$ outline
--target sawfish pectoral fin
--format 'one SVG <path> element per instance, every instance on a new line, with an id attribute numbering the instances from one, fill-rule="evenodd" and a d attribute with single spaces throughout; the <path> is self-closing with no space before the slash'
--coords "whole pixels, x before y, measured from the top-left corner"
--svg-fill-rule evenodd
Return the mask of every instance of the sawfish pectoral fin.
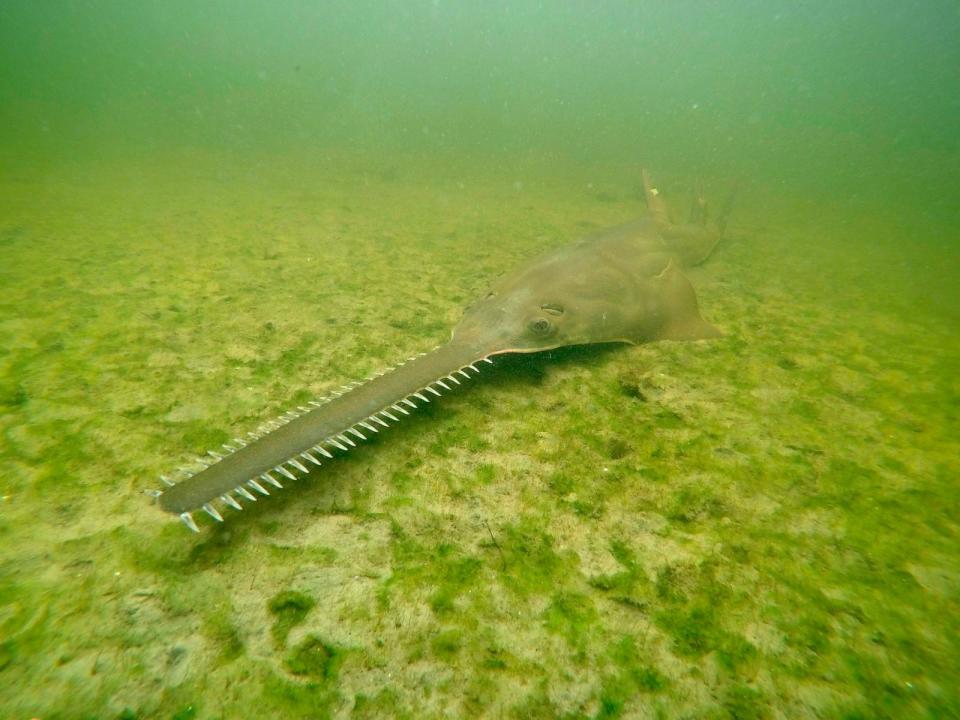
<path id="1" fill-rule="evenodd" d="M 690 282 L 677 266 L 675 262 L 671 260 L 660 274 L 653 278 L 658 285 L 659 302 L 662 309 L 662 321 L 653 334 L 652 340 L 694 340 L 714 338 L 723 335 L 718 329 L 703 319 L 700 314 L 696 294 Z"/>
<path id="2" fill-rule="evenodd" d="M 722 336 L 722 332 L 698 315 L 669 322 L 657 331 L 655 340 L 667 340 L 686 341 L 716 338 Z"/>

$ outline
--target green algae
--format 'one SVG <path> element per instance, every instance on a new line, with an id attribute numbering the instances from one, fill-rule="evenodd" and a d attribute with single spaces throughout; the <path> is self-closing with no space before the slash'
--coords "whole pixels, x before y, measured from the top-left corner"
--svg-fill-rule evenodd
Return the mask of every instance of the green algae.
<path id="1" fill-rule="evenodd" d="M 416 542 L 399 528 L 394 526 L 394 573 L 381 594 L 380 599 L 382 604 L 389 604 L 395 585 L 407 592 L 428 593 L 429 606 L 437 616 L 451 615 L 460 610 L 460 598 L 477 585 L 483 565 L 480 559 L 466 555 L 453 544 L 442 542 L 432 547 Z"/>
<path id="2" fill-rule="evenodd" d="M 733 720 L 762 720 L 770 716 L 769 706 L 762 693 L 755 689 L 745 685 L 735 684 L 728 688 L 723 698 L 722 705 L 727 717 Z"/>
<path id="3" fill-rule="evenodd" d="M 261 692 L 257 702 L 256 712 L 261 714 L 306 720 L 318 719 L 323 720 L 334 717 L 334 709 L 342 702 L 342 696 L 327 683 L 308 682 L 304 683 L 292 682 L 272 674 L 262 681 Z"/>
<path id="4" fill-rule="evenodd" d="M 313 220 L 299 188 L 280 195 L 290 219 L 274 218 L 291 236 L 281 258 L 264 261 L 278 277 L 264 285 L 263 267 L 215 259 L 246 248 L 240 239 L 152 247 L 153 269 L 134 268 L 118 240 L 105 240 L 99 261 L 57 269 L 120 305 L 91 301 L 67 329 L 53 332 L 41 317 L 4 326 L 3 409 L 2 537 L 17 553 L 0 566 L 0 679 L 15 690 L 10 713 L 22 716 L 88 715 L 235 717 L 433 717 L 496 715 L 521 718 L 712 717 L 949 717 L 960 708 L 954 690 L 960 647 L 945 626 L 957 613 L 957 529 L 955 388 L 940 386 L 956 365 L 907 349 L 919 334 L 926 348 L 953 347 L 947 333 L 921 318 L 902 330 L 880 310 L 852 301 L 844 317 L 861 336 L 834 330 L 836 297 L 799 299 L 821 270 L 799 271 L 781 288 L 766 278 L 799 244 L 740 232 L 696 280 L 704 309 L 728 334 L 713 343 L 581 350 L 507 361 L 367 445 L 219 525 L 205 518 L 198 537 L 156 512 L 143 492 L 186 451 L 202 452 L 278 412 L 442 341 L 462 299 L 523 257 L 553 243 L 517 197 L 496 195 L 488 222 L 467 221 L 476 200 L 444 195 L 459 213 L 394 184 L 388 193 L 350 189 L 354 245 L 325 245 L 325 272 L 303 277 L 280 260 L 312 256 L 312 242 L 343 219 Z M 572 236 L 583 218 L 616 221 L 634 206 L 582 204 L 566 185 L 534 201 L 560 235 Z M 463 222 L 430 264 L 413 238 Z M 371 240 L 399 217 L 408 256 Z M 13 301 L 20 307 L 57 300 L 56 285 L 41 284 Z M 360 264 L 372 279 L 350 297 L 341 281 Z M 38 251 L 18 246 L 25 275 L 43 276 Z M 383 203 L 428 204 L 421 214 L 386 213 Z M 522 247 L 497 242 L 499 236 L 524 237 Z M 272 213 L 266 199 L 243 212 Z M 190 275 L 181 257 L 201 258 Z M 190 239 L 188 221 L 170 227 Z M 800 305 L 805 322 L 790 322 Z"/>
<path id="5" fill-rule="evenodd" d="M 614 540 L 611 544 L 610 550 L 611 554 L 622 567 L 620 571 L 613 573 L 593 576 L 589 579 L 589 583 L 592 587 L 602 591 L 609 597 L 618 602 L 642 611 L 647 605 L 652 593 L 652 585 L 632 550 L 622 540 Z"/>
<path id="6" fill-rule="evenodd" d="M 556 552 L 552 536 L 540 529 L 540 525 L 533 516 L 524 516 L 517 523 L 501 528 L 500 546 L 503 552 L 503 582 L 509 590 L 521 596 L 536 594 L 547 594 L 560 585 L 568 573 L 576 572 L 577 558 L 571 553 Z"/>
<path id="7" fill-rule="evenodd" d="M 544 626 L 549 632 L 561 634 L 573 648 L 583 648 L 587 636 L 592 633 L 599 618 L 592 600 L 586 595 L 575 593 L 557 593 L 552 598 L 543 615 Z"/>
<path id="8" fill-rule="evenodd" d="M 464 635 L 461 630 L 453 629 L 439 631 L 432 639 L 430 645 L 431 651 L 433 656 L 442 661 L 448 663 L 454 660 L 462 648 L 464 640 Z"/>
<path id="9" fill-rule="evenodd" d="M 283 647 L 291 629 L 301 624 L 316 604 L 314 599 L 302 593 L 294 591 L 284 591 L 272 597 L 268 603 L 269 612 L 275 616 L 275 621 L 271 629 L 271 633 L 278 647 Z"/>
<path id="10" fill-rule="evenodd" d="M 391 688 L 384 688 L 372 696 L 362 693 L 355 695 L 351 716 L 360 720 L 375 720 L 386 717 L 395 718 L 399 720 L 412 720 L 417 717 L 414 713 L 401 709 L 399 696 L 397 692 Z"/>
<path id="11" fill-rule="evenodd" d="M 312 635 L 308 636 L 294 647 L 284 660 L 285 668 L 294 675 L 307 677 L 314 680 L 323 681 L 329 684 L 336 680 L 343 657 L 344 651 Z"/>

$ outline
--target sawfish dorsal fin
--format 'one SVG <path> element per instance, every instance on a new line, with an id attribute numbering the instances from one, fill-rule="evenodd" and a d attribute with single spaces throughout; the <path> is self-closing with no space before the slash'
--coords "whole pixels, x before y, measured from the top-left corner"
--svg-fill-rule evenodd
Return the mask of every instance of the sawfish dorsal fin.
<path id="1" fill-rule="evenodd" d="M 689 281 L 677 266 L 675 261 L 671 259 L 661 273 L 653 279 L 660 285 L 660 296 L 665 317 L 663 322 L 654 334 L 653 340 L 695 340 L 712 338 L 721 336 L 721 332 L 703 319 L 699 312 L 696 296 L 693 288 Z"/>
<path id="2" fill-rule="evenodd" d="M 698 188 L 695 194 L 688 222 L 674 221 L 671 217 L 667 204 L 658 188 L 654 186 L 650 177 L 646 170 L 642 170 L 643 188 L 649 214 L 655 226 L 674 254 L 681 258 L 682 263 L 687 267 L 700 264 L 708 259 L 723 237 L 727 222 L 727 218 L 732 208 L 737 188 L 736 184 L 715 220 L 711 222 L 709 209 L 706 200 Z"/>

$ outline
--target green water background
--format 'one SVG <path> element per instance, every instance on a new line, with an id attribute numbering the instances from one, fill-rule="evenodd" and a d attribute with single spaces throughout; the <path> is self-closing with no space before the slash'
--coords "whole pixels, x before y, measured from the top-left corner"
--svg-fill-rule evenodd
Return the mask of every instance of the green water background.
<path id="1" fill-rule="evenodd" d="M 718 717 L 952 717 L 958 712 L 958 402 L 960 271 L 960 12 L 955 3 L 109 2 L 6 2 L 0 8 L 0 336 L 3 479 L 0 686 L 0 710 L 47 717 L 232 717 L 256 708 L 279 716 Z M 153 509 L 142 493 L 186 453 L 203 452 L 269 416 L 443 341 L 462 309 L 490 280 L 536 252 L 643 212 L 637 170 L 648 166 L 678 210 L 701 181 L 714 201 L 740 182 L 727 245 L 693 278 L 705 316 L 727 333 L 713 345 L 656 345 L 626 353 L 586 351 L 516 363 L 311 485 L 194 539 Z"/>
<path id="2" fill-rule="evenodd" d="M 557 157 L 588 166 L 633 158 L 686 173 L 741 175 L 789 194 L 836 195 L 954 220 L 958 142 L 957 7 L 951 3 L 854 2 L 837 7 L 829 3 L 487 3 L 305 3 L 209 2 L 131 3 L 117 2 L 5 3 L 0 29 L 2 151 L 5 163 L 52 166 L 109 156 L 142 157 L 183 147 L 197 147 L 243 157 L 250 153 L 304 154 L 330 148 L 490 159 L 509 167 L 529 156 Z"/>

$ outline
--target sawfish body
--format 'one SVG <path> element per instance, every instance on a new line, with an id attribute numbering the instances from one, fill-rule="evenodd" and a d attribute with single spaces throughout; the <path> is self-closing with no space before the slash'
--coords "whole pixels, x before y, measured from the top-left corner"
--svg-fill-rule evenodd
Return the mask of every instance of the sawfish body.
<path id="1" fill-rule="evenodd" d="M 485 296 L 466 309 L 449 342 L 378 375 L 293 410 L 196 461 L 194 467 L 182 467 L 178 478 L 163 477 L 167 489 L 157 493 L 161 509 L 178 515 L 189 528 L 198 530 L 191 512 L 201 508 L 218 521 L 223 520 L 217 503 L 241 510 L 240 500 L 251 502 L 316 466 L 397 422 L 413 410 L 478 373 L 479 365 L 500 354 L 537 352 L 570 345 L 617 342 L 642 343 L 665 339 L 686 340 L 714 337 L 720 333 L 700 316 L 695 291 L 681 269 L 706 259 L 721 236 L 723 223 L 708 227 L 705 212 L 686 225 L 671 224 L 661 197 L 643 174 L 650 216 L 591 235 L 548 253 L 501 279 Z"/>

